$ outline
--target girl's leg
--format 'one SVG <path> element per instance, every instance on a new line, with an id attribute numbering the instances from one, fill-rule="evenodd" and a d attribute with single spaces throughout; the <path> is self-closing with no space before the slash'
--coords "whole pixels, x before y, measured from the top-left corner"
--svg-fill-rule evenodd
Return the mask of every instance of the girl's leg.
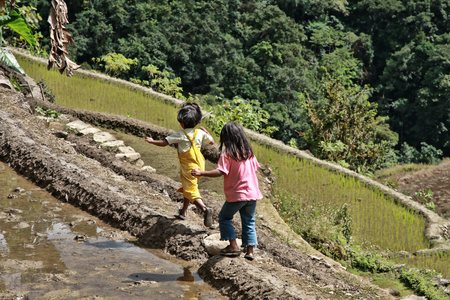
<path id="1" fill-rule="evenodd" d="M 246 201 L 244 206 L 239 210 L 241 216 L 242 228 L 242 242 L 243 240 L 242 246 L 247 248 L 247 254 L 253 255 L 253 250 L 255 246 L 258 246 L 255 225 L 255 219 L 256 201 Z"/>
<path id="2" fill-rule="evenodd" d="M 245 205 L 245 202 L 225 202 L 219 214 L 219 227 L 221 236 L 219 240 L 226 240 L 230 241 L 230 250 L 238 250 L 239 248 L 237 245 L 236 240 L 237 236 L 234 230 L 233 226 L 231 222 L 235 213 L 240 210 L 243 205 Z"/>

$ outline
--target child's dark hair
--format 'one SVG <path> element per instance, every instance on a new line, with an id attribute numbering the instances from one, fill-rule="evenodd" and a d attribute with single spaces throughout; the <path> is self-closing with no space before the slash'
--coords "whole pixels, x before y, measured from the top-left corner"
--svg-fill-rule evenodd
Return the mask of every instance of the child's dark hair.
<path id="1" fill-rule="evenodd" d="M 187 128 L 193 128 L 198 124 L 199 124 L 202 118 L 202 113 L 200 107 L 195 103 L 187 103 L 178 111 L 177 118 L 178 122 L 183 122 L 186 129 Z"/>
<path id="2" fill-rule="evenodd" d="M 253 150 L 241 125 L 237 123 L 233 122 L 227 122 L 223 127 L 221 131 L 220 138 L 220 145 L 219 150 L 221 153 L 224 145 L 225 147 L 225 153 L 230 157 L 237 161 L 243 161 L 250 158 L 254 156 Z"/>

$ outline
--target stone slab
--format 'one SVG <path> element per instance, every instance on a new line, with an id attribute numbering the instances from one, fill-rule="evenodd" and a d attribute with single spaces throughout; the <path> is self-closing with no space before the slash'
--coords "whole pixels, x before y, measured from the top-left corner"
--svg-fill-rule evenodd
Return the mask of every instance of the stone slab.
<path id="1" fill-rule="evenodd" d="M 91 127 L 92 128 L 87 128 L 80 131 L 80 133 L 84 135 L 95 134 L 101 132 L 101 130 L 97 128 Z"/>
<path id="2" fill-rule="evenodd" d="M 95 134 L 94 134 L 93 138 L 95 142 L 99 143 L 103 143 L 111 141 L 115 141 L 117 140 L 114 136 L 107 132 L 100 132 Z"/>
<path id="3" fill-rule="evenodd" d="M 135 164 L 137 167 L 142 168 L 144 165 L 145 164 L 143 160 L 142 159 L 138 159 Z"/>
<path id="4" fill-rule="evenodd" d="M 139 159 L 142 156 L 138 153 L 134 152 L 135 153 L 120 153 L 115 155 L 116 158 L 119 159 L 124 159 L 131 162 Z"/>
<path id="5" fill-rule="evenodd" d="M 144 166 L 143 165 L 142 170 L 146 171 L 150 173 L 156 173 L 156 169 L 152 168 L 154 167 L 148 166 Z"/>
<path id="6" fill-rule="evenodd" d="M 66 125 L 69 128 L 78 131 L 80 131 L 87 128 L 91 128 L 92 126 L 88 124 L 87 124 L 80 120 L 76 120 L 76 121 L 71 122 Z"/>
<path id="7" fill-rule="evenodd" d="M 116 147 L 120 147 L 125 146 L 124 142 L 121 140 L 116 140 L 114 141 L 106 142 L 102 144 L 101 143 L 101 147 L 105 148 L 108 147 L 112 148 Z"/>
<path id="8" fill-rule="evenodd" d="M 213 256 L 216 255 L 220 254 L 220 250 L 224 248 L 229 245 L 229 241 L 220 241 L 220 233 L 210 235 L 203 240 L 203 243 L 208 253 L 209 254 Z M 242 239 L 236 239 L 236 241 L 239 247 L 241 247 L 242 243 Z"/>
<path id="9" fill-rule="evenodd" d="M 123 147 L 119 147 L 118 150 L 120 153 L 127 154 L 132 153 L 136 153 L 136 152 L 132 147 L 126 146 L 121 146 Z"/>

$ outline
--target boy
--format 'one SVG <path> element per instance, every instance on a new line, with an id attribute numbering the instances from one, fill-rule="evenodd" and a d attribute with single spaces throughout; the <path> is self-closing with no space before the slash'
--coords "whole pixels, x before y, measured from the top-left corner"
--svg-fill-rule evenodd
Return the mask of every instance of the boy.
<path id="1" fill-rule="evenodd" d="M 199 124 L 202 118 L 201 108 L 196 103 L 187 103 L 179 110 L 177 118 L 183 130 L 177 131 L 163 140 L 155 140 L 150 137 L 144 138 L 148 143 L 162 147 L 172 144 L 177 144 L 178 154 L 180 162 L 180 176 L 182 187 L 176 192 L 182 192 L 184 197 L 183 208 L 178 209 L 178 217 L 185 221 L 189 203 L 196 205 L 204 214 L 204 225 L 211 228 L 212 222 L 213 210 L 205 205 L 198 190 L 198 182 L 199 178 L 192 175 L 190 170 L 195 169 L 204 170 L 205 160 L 200 151 L 202 143 L 206 142 L 213 145 L 214 141 L 212 137 L 204 127 L 200 126 L 201 131 L 194 128 Z"/>

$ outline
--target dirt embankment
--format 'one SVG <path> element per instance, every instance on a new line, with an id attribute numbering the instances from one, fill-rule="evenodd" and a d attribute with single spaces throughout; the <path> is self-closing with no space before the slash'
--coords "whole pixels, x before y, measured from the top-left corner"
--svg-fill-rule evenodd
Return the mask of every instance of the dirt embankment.
<path id="1" fill-rule="evenodd" d="M 232 299 L 336 299 L 357 298 L 366 299 L 393 298 L 384 291 L 373 287 L 359 278 L 347 273 L 336 263 L 326 258 L 321 257 L 298 237 L 292 238 L 290 243 L 276 237 L 275 233 L 284 236 L 287 231 L 282 222 L 263 200 L 259 204 L 258 212 L 265 218 L 258 221 L 258 235 L 260 244 L 255 261 L 249 262 L 242 257 L 228 258 L 218 256 L 210 257 L 204 248 L 203 239 L 219 230 L 203 227 L 200 214 L 194 214 L 186 221 L 177 220 L 174 214 L 182 198 L 174 192 L 181 184 L 164 176 L 146 173 L 127 163 L 116 160 L 112 154 L 98 147 L 91 139 L 70 134 L 66 139 L 58 138 L 48 127 L 48 122 L 31 114 L 29 102 L 20 94 L 0 88 L 0 159 L 62 201 L 68 202 L 97 216 L 114 226 L 127 231 L 138 237 L 141 243 L 157 248 L 161 248 L 178 257 L 199 263 L 199 272 L 203 279 Z M 130 122 L 129 118 L 97 114 L 94 120 L 105 119 L 104 123 L 116 128 Z M 208 204 L 214 208 L 216 217 L 223 200 L 216 197 L 206 191 L 202 191 Z M 155 137 L 168 135 L 167 130 L 148 125 L 148 134 Z M 79 112 L 74 115 L 87 121 L 92 112 L 83 114 Z M 69 117 L 61 122 L 67 122 L 75 116 Z M 213 158 L 213 149 L 209 149 Z M 97 121 L 92 125 L 99 125 Z"/>

